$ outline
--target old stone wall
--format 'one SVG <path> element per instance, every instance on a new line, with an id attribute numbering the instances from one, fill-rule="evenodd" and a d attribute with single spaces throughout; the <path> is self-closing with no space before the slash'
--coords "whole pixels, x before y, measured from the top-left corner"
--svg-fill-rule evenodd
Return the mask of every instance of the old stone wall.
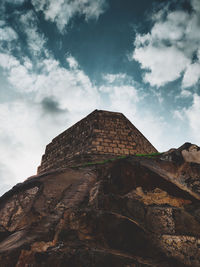
<path id="1" fill-rule="evenodd" d="M 153 153 L 157 151 L 150 143 L 130 122 L 124 115 L 120 113 L 96 110 L 80 121 L 53 139 L 51 143 L 46 148 L 44 156 L 43 154 L 41 165 L 38 169 L 38 173 L 67 166 L 73 157 L 76 157 L 80 155 L 94 155 L 95 161 L 98 157 L 102 159 L 102 155 L 108 156 L 130 155 L 138 153 Z"/>
<path id="2" fill-rule="evenodd" d="M 143 135 L 141 134 L 137 128 L 133 126 L 130 122 L 123 114 L 111 112 L 99 111 L 98 116 L 98 122 L 96 126 L 93 130 L 93 137 L 92 142 L 91 151 L 101 154 L 127 155 L 139 153 L 153 153 L 157 151 Z"/>
<path id="3" fill-rule="evenodd" d="M 90 120 L 83 119 L 53 139 L 51 143 L 46 146 L 45 154 L 42 156 L 42 160 L 41 164 L 38 168 L 38 173 L 40 173 L 48 170 L 66 166 L 68 160 L 74 156 L 78 156 L 82 153 L 88 153 L 90 144 L 92 141 L 92 126 Z"/>

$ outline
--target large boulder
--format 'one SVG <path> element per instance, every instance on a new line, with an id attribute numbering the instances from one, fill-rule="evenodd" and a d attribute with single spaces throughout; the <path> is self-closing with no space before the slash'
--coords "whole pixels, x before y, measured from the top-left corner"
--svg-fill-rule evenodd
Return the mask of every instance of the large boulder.
<path id="1" fill-rule="evenodd" d="M 54 171 L 31 177 L 24 182 L 17 185 L 0 198 L 0 267 L 49 266 L 112 266 L 156 266 L 160 267 L 195 266 L 200 266 L 200 165 L 190 161 L 183 151 L 192 152 L 191 145 L 185 145 L 179 149 L 170 151 L 159 155 L 135 156 L 94 164 L 85 164 L 74 167 Z"/>

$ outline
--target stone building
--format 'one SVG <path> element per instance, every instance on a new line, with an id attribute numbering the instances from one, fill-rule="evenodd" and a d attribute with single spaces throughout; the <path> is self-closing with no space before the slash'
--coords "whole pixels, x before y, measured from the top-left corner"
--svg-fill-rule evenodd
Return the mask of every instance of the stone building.
<path id="1" fill-rule="evenodd" d="M 145 154 L 158 152 L 153 146 L 131 122 L 121 113 L 99 110 L 95 110 L 87 116 L 53 139 L 51 143 L 47 145 L 45 153 L 42 157 L 41 165 L 38 168 L 38 173 L 46 172 L 47 171 L 68 166 L 73 162 L 94 161 L 100 159 L 104 159 L 111 158 L 122 155 L 133 155 L 139 153 L 145 153 Z"/>

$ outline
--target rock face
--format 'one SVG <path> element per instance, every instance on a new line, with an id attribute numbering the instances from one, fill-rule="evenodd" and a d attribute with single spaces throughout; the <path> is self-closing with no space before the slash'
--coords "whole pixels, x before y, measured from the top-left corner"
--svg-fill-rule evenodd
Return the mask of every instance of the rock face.
<path id="1" fill-rule="evenodd" d="M 34 267 L 49 266 L 75 266 L 79 267 L 92 266 L 112 266 L 116 267 L 127 266 L 155 267 L 200 266 L 200 165 L 186 160 L 183 150 L 191 151 L 191 144 L 186 144 L 180 148 L 155 156 L 133 156 L 97 164 L 85 164 L 81 166 L 62 169 L 31 177 L 23 183 L 17 185 L 0 198 L 0 267 L 19 267 L 30 266 Z"/>

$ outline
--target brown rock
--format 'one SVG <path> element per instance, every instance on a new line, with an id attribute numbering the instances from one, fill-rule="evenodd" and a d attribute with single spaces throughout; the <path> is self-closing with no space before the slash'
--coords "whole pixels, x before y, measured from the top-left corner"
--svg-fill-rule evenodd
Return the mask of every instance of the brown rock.
<path id="1" fill-rule="evenodd" d="M 174 150 L 161 155 L 147 157 L 143 156 L 129 156 L 123 159 L 117 159 L 113 161 L 103 161 L 98 164 L 88 162 L 89 155 L 82 158 L 86 163 L 74 168 L 74 162 L 67 168 L 31 177 L 23 183 L 17 185 L 0 198 L 0 267 L 49 266 L 86 266 L 90 267 L 103 266 L 115 267 L 132 266 L 139 266 L 144 267 L 151 266 L 163 267 L 200 266 L 200 193 L 199 188 L 200 164 L 185 162 L 180 151 Z"/>

